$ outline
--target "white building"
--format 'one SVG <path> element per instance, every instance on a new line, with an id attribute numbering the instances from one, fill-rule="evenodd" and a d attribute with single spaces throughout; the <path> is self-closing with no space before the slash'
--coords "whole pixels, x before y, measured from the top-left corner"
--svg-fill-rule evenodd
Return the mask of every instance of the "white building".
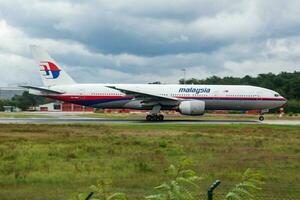
<path id="1" fill-rule="evenodd" d="M 3 106 L 4 110 L 4 112 L 21 112 L 22 110 L 20 108 L 13 106 Z"/>
<path id="2" fill-rule="evenodd" d="M 62 111 L 62 107 L 61 103 L 52 102 L 54 103 L 43 104 L 45 105 L 40 105 L 37 107 L 36 108 L 37 111 L 46 112 L 60 112 Z"/>

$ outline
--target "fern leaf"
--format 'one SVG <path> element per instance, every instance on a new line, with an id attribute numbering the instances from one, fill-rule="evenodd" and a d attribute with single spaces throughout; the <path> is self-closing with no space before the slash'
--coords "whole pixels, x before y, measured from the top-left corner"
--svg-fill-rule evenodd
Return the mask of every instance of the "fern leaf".
<path id="1" fill-rule="evenodd" d="M 181 170 L 179 174 L 182 176 L 187 177 L 195 176 L 196 174 L 196 172 L 192 170 L 182 170 L 182 172 Z"/>
<path id="2" fill-rule="evenodd" d="M 106 199 L 109 200 L 115 200 L 113 199 L 120 200 L 127 200 L 126 195 L 123 193 L 115 193 L 111 195 Z"/>
<path id="3" fill-rule="evenodd" d="M 177 174 L 177 170 L 175 166 L 174 165 L 170 165 L 170 166 L 167 171 L 168 173 L 168 175 L 173 176 L 175 176 Z"/>
<path id="4" fill-rule="evenodd" d="M 203 177 L 196 176 L 193 176 L 188 178 L 190 181 L 195 181 L 193 182 L 198 181 L 204 180 L 203 179 Z"/>
<path id="5" fill-rule="evenodd" d="M 168 198 L 166 199 L 171 200 L 176 200 L 176 196 L 175 195 L 172 191 L 168 191 Z"/>
<path id="6" fill-rule="evenodd" d="M 170 186 L 166 183 L 164 183 L 156 187 L 155 188 L 155 189 L 162 190 L 170 190 Z"/>
<path id="7" fill-rule="evenodd" d="M 250 188 L 254 190 L 261 190 L 261 188 L 250 182 L 245 182 L 238 184 L 237 187 L 246 188 L 250 189 Z"/>
<path id="8" fill-rule="evenodd" d="M 165 199 L 163 195 L 159 194 L 155 194 L 157 195 L 150 195 L 145 197 L 145 199 L 152 200 L 164 200 Z"/>
<path id="9" fill-rule="evenodd" d="M 180 177 L 176 179 L 178 180 L 176 181 L 181 182 L 187 184 L 189 186 L 195 187 L 198 188 L 199 186 L 197 184 L 190 180 L 185 178 Z"/>
<path id="10" fill-rule="evenodd" d="M 189 200 L 187 199 L 193 200 L 194 198 L 192 192 L 191 192 L 188 190 L 184 188 L 182 188 L 183 192 L 184 195 L 185 193 L 184 198 L 184 199 Z"/>
<path id="11" fill-rule="evenodd" d="M 242 200 L 240 196 L 237 194 L 233 192 L 229 192 L 226 196 L 225 199 L 228 200 Z"/>
<path id="12" fill-rule="evenodd" d="M 236 191 L 239 195 L 240 193 L 240 196 L 243 196 L 247 199 L 254 199 L 254 195 L 251 194 L 246 190 L 242 188 L 236 188 L 235 193 Z"/>

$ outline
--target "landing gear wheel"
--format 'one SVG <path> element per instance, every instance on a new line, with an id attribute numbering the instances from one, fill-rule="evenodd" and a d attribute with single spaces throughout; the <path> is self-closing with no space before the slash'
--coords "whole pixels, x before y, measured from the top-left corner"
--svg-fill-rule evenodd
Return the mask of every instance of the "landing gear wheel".
<path id="1" fill-rule="evenodd" d="M 153 121 L 153 116 L 151 115 L 147 115 L 146 118 L 147 121 Z"/>
<path id="2" fill-rule="evenodd" d="M 160 114 L 158 115 L 150 115 L 150 114 L 146 116 L 146 120 L 149 121 L 163 121 L 164 120 L 164 116 Z"/>
<path id="3" fill-rule="evenodd" d="M 163 121 L 164 120 L 164 116 L 162 115 L 158 115 L 158 117 L 159 121 Z"/>
<path id="4" fill-rule="evenodd" d="M 264 116 L 260 116 L 259 119 L 260 121 L 264 121 Z"/>

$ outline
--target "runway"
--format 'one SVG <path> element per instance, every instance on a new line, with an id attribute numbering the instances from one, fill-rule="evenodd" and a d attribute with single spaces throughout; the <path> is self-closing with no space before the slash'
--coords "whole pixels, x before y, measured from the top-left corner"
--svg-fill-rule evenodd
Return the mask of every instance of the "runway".
<path id="1" fill-rule="evenodd" d="M 300 120 L 267 120 L 262 122 L 253 120 L 169 120 L 153 122 L 149 122 L 145 120 L 132 120 L 122 119 L 100 118 L 0 118 L 0 124 L 263 124 L 286 125 L 300 125 Z"/>

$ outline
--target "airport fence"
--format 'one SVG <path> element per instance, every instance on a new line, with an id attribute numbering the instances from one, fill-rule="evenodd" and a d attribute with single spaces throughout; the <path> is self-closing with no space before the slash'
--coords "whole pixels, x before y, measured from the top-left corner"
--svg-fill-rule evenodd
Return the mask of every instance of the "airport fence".
<path id="1" fill-rule="evenodd" d="M 250 199 L 257 200 L 300 200 L 300 188 L 298 191 L 297 189 L 287 190 L 287 188 L 282 187 L 278 187 L 277 190 L 272 190 L 277 192 L 271 192 L 270 193 L 269 188 L 264 188 L 267 190 L 263 190 L 258 194 L 256 194 L 254 198 Z M 214 192 L 217 187 L 221 184 L 221 180 L 216 180 L 208 189 L 206 194 L 204 193 L 200 194 L 199 196 L 199 200 L 224 200 L 227 194 L 226 193 L 218 192 Z M 240 200 L 244 200 L 244 198 L 242 197 L 235 197 L 237 198 L 232 198 L 235 199 Z M 285 192 L 290 191 L 292 192 L 287 193 Z M 251 198 L 246 198 L 249 199 Z"/>
<path id="2" fill-rule="evenodd" d="M 264 194 L 259 195 L 255 195 L 255 197 L 250 199 L 255 200 L 300 200 L 300 194 L 298 190 L 295 194 L 285 195 L 276 194 L 272 195 L 268 194 L 269 195 L 262 195 Z M 200 194 L 196 199 L 201 200 L 225 200 L 226 193 L 217 193 L 212 195 L 214 196 L 209 196 L 208 194 L 202 193 L 204 194 Z M 94 192 L 90 192 L 92 193 L 89 193 L 85 200 L 89 200 L 93 199 Z M 245 200 L 245 198 L 241 198 L 237 198 L 234 200 Z M 248 197 L 247 199 L 249 199 Z"/>
<path id="3" fill-rule="evenodd" d="M 296 196 L 292 195 L 291 196 L 283 195 L 256 195 L 254 199 L 252 200 L 300 200 L 300 196 Z M 212 199 L 209 199 L 207 195 L 208 194 L 202 194 L 201 196 L 200 194 L 199 200 L 225 200 L 225 198 L 226 194 L 218 194 L 214 195 Z M 243 198 L 240 199 L 243 200 Z"/>
<path id="4" fill-rule="evenodd" d="M 296 196 L 276 195 L 256 195 L 254 199 L 253 197 L 253 200 L 300 200 L 300 196 Z M 226 194 L 218 194 L 213 196 L 213 198 L 208 197 L 208 195 L 206 194 L 203 194 L 199 195 L 199 200 L 225 200 L 225 198 Z M 89 194 L 85 200 L 91 200 L 94 193 L 93 192 Z M 240 200 L 244 200 L 244 198 L 240 198 Z"/>

